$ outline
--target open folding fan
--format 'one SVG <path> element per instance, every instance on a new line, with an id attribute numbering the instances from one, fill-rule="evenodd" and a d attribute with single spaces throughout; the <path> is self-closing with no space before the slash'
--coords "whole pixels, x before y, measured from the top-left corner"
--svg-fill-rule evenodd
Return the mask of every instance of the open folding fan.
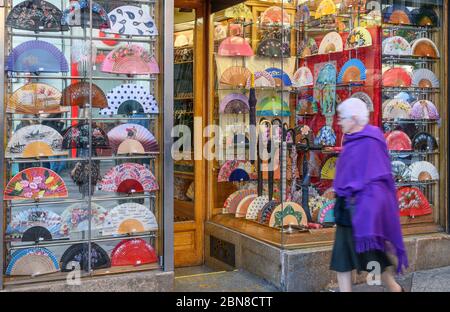
<path id="1" fill-rule="evenodd" d="M 440 117 L 439 113 L 436 107 L 431 101 L 425 100 L 417 100 L 412 106 L 412 108 L 410 114 L 411 118 L 416 119 L 425 119 L 438 120 Z"/>
<path id="2" fill-rule="evenodd" d="M 310 69 L 306 66 L 301 66 L 303 67 L 299 67 L 297 71 L 295 72 L 293 77 L 292 82 L 293 87 L 302 87 L 309 86 L 313 85 L 314 81 L 313 79 L 313 75 Z"/>
<path id="3" fill-rule="evenodd" d="M 410 173 L 412 182 L 413 181 L 420 181 L 435 180 L 439 180 L 439 174 L 436 167 L 431 163 L 426 161 L 417 161 L 413 163 L 409 166 Z"/>
<path id="4" fill-rule="evenodd" d="M 389 37 L 383 40 L 382 45 L 382 52 L 384 55 L 388 55 L 405 56 L 411 55 L 412 51 L 410 45 L 406 39 L 400 36 L 392 36 L 394 37 Z"/>
<path id="5" fill-rule="evenodd" d="M 395 5 L 387 6 L 383 11 L 383 16 L 384 22 L 388 23 L 397 24 L 411 24 L 411 15 L 409 11 L 405 6 L 397 4 L 393 4 Z"/>
<path id="6" fill-rule="evenodd" d="M 111 253 L 111 262 L 112 266 L 134 266 L 147 264 L 152 263 L 156 263 L 158 260 L 156 253 L 153 247 L 143 239 L 132 239 L 128 240 L 124 240 L 115 247 Z"/>
<path id="7" fill-rule="evenodd" d="M 46 72 L 52 73 L 67 72 L 69 71 L 68 63 L 61 51 L 55 46 L 48 42 L 37 40 L 31 40 L 23 43 L 14 48 L 10 54 L 9 54 L 5 68 L 6 71 L 13 72 L 41 73 Z"/>
<path id="8" fill-rule="evenodd" d="M 139 233 L 150 231 L 154 231 L 158 229 L 157 219 L 149 207 L 144 206 L 140 204 L 130 202 L 132 203 L 125 203 L 118 206 L 109 211 L 104 221 L 102 235 L 117 235 Z"/>
<path id="9" fill-rule="evenodd" d="M 122 35 L 147 36 L 154 36 L 158 35 L 158 31 L 155 22 L 150 14 L 150 10 L 135 6 L 126 5 L 113 9 L 108 15 L 111 25 L 110 29 L 105 29 L 105 32 L 114 33 Z"/>
<path id="10" fill-rule="evenodd" d="M 404 162 L 396 160 L 391 162 L 392 172 L 393 176 L 396 181 L 409 181 L 410 179 L 410 171 L 408 167 Z"/>
<path id="11" fill-rule="evenodd" d="M 59 265 L 57 260 L 54 254 L 49 250 L 45 248 L 40 247 L 38 248 L 28 248 L 19 250 L 13 253 L 6 270 L 5 274 L 8 276 L 35 276 L 40 275 L 47 274 L 59 271 Z"/>
<path id="12" fill-rule="evenodd" d="M 85 123 L 81 123 L 71 127 L 66 130 L 63 135 L 63 141 L 62 145 L 64 149 L 81 148 L 88 148 L 89 144 L 89 124 Z M 108 137 L 104 131 L 93 123 L 92 128 L 92 140 L 91 138 L 92 147 L 95 148 L 106 149 L 110 147 Z"/>
<path id="13" fill-rule="evenodd" d="M 382 114 L 383 119 L 408 119 L 410 118 L 411 106 L 407 101 L 400 99 L 389 99 L 384 102 L 382 107 L 383 111 L 383 116 Z"/>
<path id="14" fill-rule="evenodd" d="M 226 9 L 224 14 L 226 18 L 244 20 L 251 20 L 253 19 L 253 15 L 249 7 L 243 3 L 241 3 L 230 7 Z"/>
<path id="15" fill-rule="evenodd" d="M 123 45 L 116 48 L 110 52 L 103 62 L 101 70 L 104 72 L 120 74 L 136 75 L 155 74 L 159 74 L 159 67 L 154 57 L 150 56 L 149 52 L 147 51 L 141 46 L 134 44 L 130 44 L 126 45 Z"/>
<path id="16" fill-rule="evenodd" d="M 298 54 L 299 56 L 304 58 L 310 56 L 318 54 L 318 47 L 316 41 L 311 37 L 305 37 L 298 45 Z"/>
<path id="17" fill-rule="evenodd" d="M 92 107 L 99 108 L 103 108 L 107 107 L 107 100 L 105 95 L 101 88 L 94 84 L 91 85 L 89 82 L 77 82 L 70 85 L 63 90 L 61 101 L 61 106 L 74 106 L 85 107 L 91 102 L 91 98 L 90 94 L 92 94 Z M 90 92 L 92 89 L 92 93 Z"/>
<path id="18" fill-rule="evenodd" d="M 321 179 L 332 180 L 334 180 L 336 172 L 336 166 L 337 158 L 336 156 L 332 156 L 328 158 L 327 158 L 323 164 L 321 170 Z"/>
<path id="19" fill-rule="evenodd" d="M 318 214 L 318 218 L 317 222 L 321 224 L 328 223 L 334 223 L 335 221 L 334 214 L 334 210 L 335 200 L 329 200 L 324 203 L 320 209 Z"/>
<path id="20" fill-rule="evenodd" d="M 439 58 L 440 54 L 438 49 L 434 42 L 427 38 L 420 38 L 420 39 L 413 40 L 411 50 L 412 48 L 412 55 L 417 56 L 435 58 Z"/>
<path id="21" fill-rule="evenodd" d="M 13 28 L 38 32 L 51 32 L 64 31 L 68 30 L 68 27 L 61 25 L 62 12 L 55 5 L 43 0 L 28 0 L 20 3 L 13 8 L 8 15 L 6 22 L 6 25 Z"/>
<path id="22" fill-rule="evenodd" d="M 357 81 L 364 81 L 366 78 L 366 68 L 364 64 L 361 60 L 357 59 L 350 59 L 343 65 L 339 74 L 337 78 L 338 83 L 349 83 Z"/>
<path id="23" fill-rule="evenodd" d="M 254 73 L 254 83 L 255 81 L 254 87 L 257 88 L 272 88 L 276 86 L 276 83 L 274 79 L 267 71 L 263 70 L 264 71 L 258 71 Z M 246 87 L 248 89 L 250 89 L 251 85 L 251 77 L 247 80 Z"/>
<path id="24" fill-rule="evenodd" d="M 382 78 L 382 85 L 386 87 L 407 87 L 411 86 L 412 81 L 411 76 L 404 68 L 399 67 L 395 67 L 389 69 L 383 73 Z"/>
<path id="25" fill-rule="evenodd" d="M 388 149 L 391 151 L 411 151 L 412 149 L 412 144 L 411 140 L 408 136 L 407 134 L 402 131 L 399 130 L 395 130 L 384 134 L 387 143 Z"/>
<path id="26" fill-rule="evenodd" d="M 64 252 L 60 259 L 61 271 L 65 272 L 69 272 L 74 270 L 77 268 L 87 271 L 105 268 L 109 268 L 111 266 L 111 262 L 107 252 L 96 243 L 91 243 L 90 254 L 90 260 L 91 268 L 89 268 L 89 243 L 79 243 L 71 246 Z"/>
<path id="27" fill-rule="evenodd" d="M 436 12 L 433 7 L 434 6 L 428 5 L 423 5 L 418 9 L 412 10 L 411 14 L 413 18 L 414 24 L 421 26 L 440 26 L 439 18 Z"/>
<path id="28" fill-rule="evenodd" d="M 248 97 L 242 94 L 236 93 L 232 93 L 227 95 L 221 100 L 219 107 L 219 111 L 220 113 L 231 114 L 235 114 L 248 113 L 249 111 Z"/>
<path id="29" fill-rule="evenodd" d="M 289 106 L 281 97 L 275 96 L 270 96 L 262 99 L 257 105 L 256 110 L 257 108 L 256 115 L 258 116 L 275 117 L 273 116 L 290 117 L 290 110 Z"/>
<path id="30" fill-rule="evenodd" d="M 128 194 L 133 193 L 152 192 L 159 189 L 158 183 L 150 170 L 142 165 L 134 163 L 126 163 L 119 165 L 112 168 L 105 174 L 98 186 L 99 190 L 110 192 L 126 193 Z"/>
<path id="31" fill-rule="evenodd" d="M 412 141 L 413 147 L 415 151 L 428 152 L 435 151 L 438 147 L 438 145 L 436 139 L 431 134 L 424 132 L 419 132 L 413 137 Z"/>
<path id="32" fill-rule="evenodd" d="M 324 16 L 336 14 L 336 6 L 333 0 L 322 0 L 316 10 L 315 15 L 315 19 L 318 19 Z"/>
<path id="33" fill-rule="evenodd" d="M 412 85 L 413 87 L 426 88 L 438 88 L 439 86 L 439 81 L 434 73 L 430 70 L 425 68 L 421 68 L 421 69 L 414 70 L 412 73 Z"/>
<path id="34" fill-rule="evenodd" d="M 60 23 L 64 26 L 69 26 L 73 27 L 76 26 L 87 27 L 91 26 L 92 28 L 101 29 L 110 29 L 110 21 L 108 15 L 106 11 L 102 6 L 95 2 L 92 2 L 92 25 L 90 25 L 90 9 L 91 5 L 89 0 L 74 0 L 69 2 L 69 6 L 63 11 L 63 15 Z"/>
<path id="35" fill-rule="evenodd" d="M 230 195 L 227 198 L 224 203 L 224 210 L 228 213 L 236 214 L 237 207 L 242 200 L 246 197 L 252 194 L 256 194 L 257 193 L 256 189 L 242 189 L 244 190 L 239 190 L 234 192 Z"/>
<path id="36" fill-rule="evenodd" d="M 339 52 L 343 51 L 343 44 L 342 37 L 336 32 L 330 32 L 325 35 L 325 36 L 320 43 L 318 53 L 321 54 L 326 54 L 335 52 Z"/>
<path id="37" fill-rule="evenodd" d="M 432 213 L 432 209 L 426 197 L 421 190 L 416 187 L 400 187 L 397 191 L 397 196 L 399 204 L 400 216 L 414 217 L 417 216 L 427 215 Z"/>
<path id="38" fill-rule="evenodd" d="M 282 86 L 287 87 L 292 86 L 292 82 L 290 76 L 286 72 L 279 68 L 275 67 L 271 67 L 264 70 L 269 73 L 273 78 L 275 81 L 275 85 L 276 87 L 280 87 Z"/>
<path id="39" fill-rule="evenodd" d="M 221 166 L 218 177 L 218 182 L 237 182 L 253 180 L 257 178 L 257 174 L 253 165 L 249 161 L 241 160 L 228 160 Z"/>
<path id="40" fill-rule="evenodd" d="M 308 221 L 307 216 L 303 208 L 298 203 L 292 202 L 288 202 L 277 205 L 272 212 L 270 217 L 269 224 L 270 227 L 281 227 L 287 225 L 303 226 L 307 226 Z"/>
<path id="41" fill-rule="evenodd" d="M 257 55 L 263 57 L 271 57 L 275 58 L 280 57 L 290 57 L 290 47 L 288 43 L 283 43 L 281 40 L 277 39 L 270 38 L 264 40 L 259 43 L 257 50 Z"/>
<path id="42" fill-rule="evenodd" d="M 35 114 L 60 113 L 67 110 L 60 106 L 61 92 L 52 86 L 41 83 L 29 83 L 18 89 L 11 95 L 7 104 L 6 111 L 7 113 L 28 114 Z"/>
<path id="43" fill-rule="evenodd" d="M 219 47 L 218 51 L 218 55 L 223 56 L 253 56 L 254 54 L 252 49 L 248 42 L 243 37 L 235 36 L 231 36 L 222 41 Z"/>
<path id="44" fill-rule="evenodd" d="M 247 81 L 251 76 L 251 71 L 245 67 L 239 66 L 234 66 L 227 68 L 222 74 L 220 78 L 220 83 L 232 86 L 233 87 L 243 87 L 246 85 Z"/>
<path id="45" fill-rule="evenodd" d="M 9 200 L 44 199 L 51 198 L 64 198 L 68 197 L 68 191 L 64 182 L 60 176 L 50 169 L 39 167 L 34 167 L 23 170 L 13 177 L 8 183 L 4 193 L 4 199 Z"/>
<path id="46" fill-rule="evenodd" d="M 363 92 L 357 92 L 351 95 L 352 98 L 357 98 L 361 100 L 367 104 L 367 107 L 370 113 L 374 111 L 374 105 L 372 99 L 367 93 Z"/>
<path id="47" fill-rule="evenodd" d="M 269 200 L 268 196 L 264 196 L 262 195 L 253 199 L 252 201 L 249 205 L 247 209 L 245 218 L 249 220 L 256 220 L 258 216 L 259 211 L 265 206 L 265 204 L 269 202 Z"/>
<path id="48" fill-rule="evenodd" d="M 140 125 L 136 124 L 123 124 L 114 128 L 108 132 L 108 138 L 112 149 L 119 154 L 133 154 L 152 153 L 159 152 L 159 146 L 153 134 L 146 128 Z"/>
<path id="49" fill-rule="evenodd" d="M 247 196 L 238 204 L 235 215 L 236 218 L 242 218 L 246 217 L 247 213 L 247 211 L 251 203 L 257 198 L 257 194 L 252 194 Z"/>
<path id="50" fill-rule="evenodd" d="M 91 212 L 89 213 L 88 205 L 84 203 L 75 203 L 65 209 L 61 215 L 62 223 L 62 228 L 67 230 L 70 233 L 84 231 L 89 231 L 89 219 L 91 219 L 91 229 L 102 229 L 105 218 L 108 213 L 106 209 L 95 203 L 91 203 Z"/>
<path id="51" fill-rule="evenodd" d="M 112 115 L 123 114 L 130 115 L 142 112 L 146 114 L 155 114 L 159 113 L 158 104 L 154 96 L 150 93 L 148 89 L 141 85 L 133 84 L 122 84 L 110 90 L 107 94 L 108 107 L 100 110 L 100 115 Z"/>
<path id="52" fill-rule="evenodd" d="M 260 19 L 260 23 L 264 25 L 289 25 L 290 23 L 290 18 L 286 10 L 283 10 L 281 7 L 277 6 L 272 6 L 268 8 L 261 14 Z"/>
<path id="53" fill-rule="evenodd" d="M 349 34 L 346 40 L 345 48 L 346 50 L 370 46 L 372 45 L 372 38 L 370 33 L 366 28 L 362 27 L 355 27 Z"/>
<path id="54" fill-rule="evenodd" d="M 316 81 L 314 87 L 313 94 L 314 102 L 320 104 L 322 114 L 326 117 L 326 126 L 331 128 L 333 117 L 335 113 L 336 95 L 336 78 L 337 74 L 335 64 L 328 62 L 326 63 L 316 64 L 315 68 L 315 72 L 318 72 L 316 77 Z"/>

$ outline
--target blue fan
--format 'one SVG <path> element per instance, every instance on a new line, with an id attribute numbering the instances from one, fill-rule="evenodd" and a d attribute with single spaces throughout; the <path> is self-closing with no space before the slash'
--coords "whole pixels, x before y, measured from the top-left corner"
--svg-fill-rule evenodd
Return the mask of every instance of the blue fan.
<path id="1" fill-rule="evenodd" d="M 273 77 L 276 82 L 276 86 L 278 87 L 281 86 L 281 81 L 283 86 L 292 86 L 292 82 L 288 74 L 284 72 L 284 71 L 280 69 L 275 67 L 265 69 L 266 73 L 267 72 Z"/>
<path id="2" fill-rule="evenodd" d="M 345 63 L 341 69 L 337 78 L 338 83 L 348 83 L 354 81 L 362 81 L 366 79 L 366 68 L 364 64 L 361 60 L 357 59 L 351 59 Z"/>
<path id="3" fill-rule="evenodd" d="M 12 256 L 12 258 L 7 267 L 5 274 L 9 276 L 22 275 L 26 275 L 43 274 L 48 273 L 55 272 L 59 270 L 59 266 L 58 261 L 53 253 L 49 250 L 45 248 L 40 247 L 38 248 L 28 248 L 16 251 Z M 39 261 L 33 261 L 34 257 L 39 257 L 43 259 Z"/>
<path id="4" fill-rule="evenodd" d="M 315 139 L 315 144 L 318 145 L 320 144 L 326 146 L 334 146 L 336 142 L 336 136 L 333 130 L 330 126 L 325 126 L 320 129 L 318 136 Z"/>
<path id="5" fill-rule="evenodd" d="M 239 168 L 237 169 L 236 169 L 230 174 L 229 178 L 229 182 L 233 182 L 248 181 L 250 180 L 250 178 L 248 174 L 245 170 Z"/>

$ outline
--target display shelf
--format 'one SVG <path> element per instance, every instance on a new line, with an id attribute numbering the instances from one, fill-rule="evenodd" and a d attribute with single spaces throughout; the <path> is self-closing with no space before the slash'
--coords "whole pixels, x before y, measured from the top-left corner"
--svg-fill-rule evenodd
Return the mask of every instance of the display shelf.
<path id="1" fill-rule="evenodd" d="M 135 37 L 131 36 L 118 38 L 112 37 L 105 38 L 97 37 L 83 36 L 71 35 L 70 33 L 66 34 L 60 34 L 62 35 L 47 33 L 32 33 L 28 32 L 28 33 L 17 32 L 13 31 L 8 33 L 9 36 L 31 38 L 58 39 L 79 40 L 83 40 L 104 41 L 104 40 L 113 41 L 131 43 L 144 43 L 153 44 L 157 43 L 157 38 L 154 36 L 143 36 Z"/>
<path id="2" fill-rule="evenodd" d="M 382 23 L 382 27 L 383 29 L 392 30 L 412 30 L 416 32 L 436 32 L 440 31 L 440 28 L 432 26 L 428 26 L 410 25 L 400 24 L 386 23 Z"/>
<path id="3" fill-rule="evenodd" d="M 432 125 L 440 123 L 440 121 L 439 120 L 419 119 L 382 119 L 382 123 L 387 124 L 406 124 L 425 125 Z"/>
<path id="4" fill-rule="evenodd" d="M 411 150 L 413 151 L 389 151 L 390 155 L 393 156 L 400 156 L 398 157 L 412 155 L 420 156 L 435 155 L 439 154 L 439 152 L 437 151 L 415 151 Z"/>
<path id="5" fill-rule="evenodd" d="M 88 157 L 82 158 L 84 157 L 66 158 L 51 158 L 49 157 L 61 156 L 65 155 L 56 155 L 48 157 L 24 158 L 5 158 L 8 162 L 13 163 L 20 163 L 43 162 L 64 162 L 66 161 L 70 162 L 88 160 Z M 120 156 L 116 155 L 108 157 L 104 156 L 94 156 L 90 158 L 93 160 L 118 160 L 125 159 L 129 160 L 148 159 L 154 159 L 161 153 L 157 152 L 148 152 L 149 155 L 135 156 L 125 155 L 127 156 Z"/>
<path id="6" fill-rule="evenodd" d="M 365 81 L 357 81 L 353 82 L 340 84 L 337 84 L 335 85 L 337 90 L 348 89 L 346 88 L 366 87 L 371 87 L 371 86 L 366 84 Z M 292 87 L 291 92 L 292 93 L 301 93 L 309 90 L 313 90 L 314 88 L 314 86 L 306 86 L 304 87 Z"/>
<path id="7" fill-rule="evenodd" d="M 386 55 L 382 55 L 382 61 L 384 62 L 396 64 L 401 63 L 411 63 L 415 64 L 426 63 L 434 63 L 440 61 L 440 58 L 436 58 L 417 56 L 411 56 L 413 55 L 407 56 L 400 56 Z"/>
<path id="8" fill-rule="evenodd" d="M 7 119 L 11 121 L 39 121 L 37 122 L 46 121 L 90 121 L 88 120 L 97 121 L 101 121 L 114 120 L 112 121 L 131 120 L 158 120 L 160 114 L 145 114 L 149 117 L 135 117 L 131 116 L 123 117 L 108 117 L 110 116 L 102 117 L 95 117 L 91 118 L 83 117 L 72 117 L 74 118 L 66 117 L 52 117 L 54 118 L 48 117 L 41 117 L 38 114 L 35 118 L 27 117 L 17 117 L 7 116 Z M 64 112 L 67 113 L 69 112 Z"/>
<path id="9" fill-rule="evenodd" d="M 432 93 L 440 93 L 440 88 L 430 88 L 410 87 L 382 87 L 382 91 L 388 93 L 410 92 L 417 93 L 421 93 L 425 94 Z"/>
<path id="10" fill-rule="evenodd" d="M 150 75 L 146 75 L 146 77 L 137 77 L 119 76 L 114 74 L 110 74 L 116 76 L 110 76 L 106 77 L 98 76 L 91 77 L 85 76 L 73 76 L 57 75 L 53 76 L 49 75 L 10 75 L 8 74 L 7 78 L 11 80 L 12 79 L 47 79 L 76 80 L 104 80 L 109 81 L 107 80 L 122 81 L 157 81 L 158 79 L 154 74 Z M 110 73 L 106 73 L 104 74 L 108 74 Z"/>
<path id="11" fill-rule="evenodd" d="M 440 181 L 436 180 L 428 180 L 424 181 L 398 181 L 395 183 L 397 187 L 406 186 L 423 186 L 438 185 L 436 184 Z"/>
<path id="12" fill-rule="evenodd" d="M 178 62 L 174 62 L 174 65 L 190 64 L 194 63 L 194 61 L 193 60 L 191 61 L 186 61 Z"/>

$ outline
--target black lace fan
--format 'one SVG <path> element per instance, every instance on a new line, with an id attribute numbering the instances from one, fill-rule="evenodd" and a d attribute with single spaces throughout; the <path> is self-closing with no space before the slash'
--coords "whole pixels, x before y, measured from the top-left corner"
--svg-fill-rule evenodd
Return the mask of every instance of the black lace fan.
<path id="1" fill-rule="evenodd" d="M 438 147 L 437 141 L 436 140 L 431 134 L 423 132 L 420 132 L 415 135 L 412 141 L 414 149 L 414 150 L 419 151 L 427 152 L 436 150 Z"/>
<path id="2" fill-rule="evenodd" d="M 77 268 L 79 264 L 79 268 L 86 271 L 89 271 L 89 265 L 88 263 L 89 255 L 88 243 L 80 243 L 71 246 L 65 251 L 61 258 L 61 271 L 66 272 L 72 271 Z M 112 265 L 109 257 L 105 250 L 95 243 L 91 243 L 91 268 L 94 269 L 108 268 Z"/>

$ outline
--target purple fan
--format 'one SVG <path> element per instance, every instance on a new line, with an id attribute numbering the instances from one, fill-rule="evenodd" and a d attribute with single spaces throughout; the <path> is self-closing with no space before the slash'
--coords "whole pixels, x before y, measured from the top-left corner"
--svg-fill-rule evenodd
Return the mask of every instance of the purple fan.
<path id="1" fill-rule="evenodd" d="M 414 119 L 429 119 L 436 120 L 440 118 L 439 115 L 438 111 L 436 107 L 431 101 L 425 100 L 419 100 L 413 104 L 412 108 L 410 112 L 410 116 Z"/>
<path id="2" fill-rule="evenodd" d="M 13 49 L 7 60 L 6 71 L 15 72 L 23 72 L 36 73 L 47 72 L 51 73 L 68 72 L 69 70 L 67 61 L 61 51 L 55 46 L 47 42 L 36 40 L 32 40 L 21 44 Z"/>
<path id="3" fill-rule="evenodd" d="M 248 113 L 249 111 L 249 106 L 248 99 L 245 95 L 236 93 L 231 93 L 224 97 L 220 103 L 220 113 L 229 113 L 233 114 L 242 113 Z"/>

